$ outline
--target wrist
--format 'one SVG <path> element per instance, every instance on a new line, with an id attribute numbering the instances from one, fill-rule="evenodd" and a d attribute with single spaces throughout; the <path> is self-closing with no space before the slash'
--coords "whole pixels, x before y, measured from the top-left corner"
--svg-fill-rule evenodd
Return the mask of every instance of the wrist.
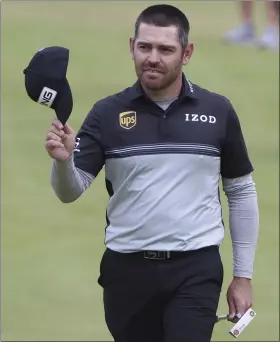
<path id="1" fill-rule="evenodd" d="M 251 278 L 236 276 L 234 276 L 233 279 L 237 281 L 244 282 L 251 282 Z"/>

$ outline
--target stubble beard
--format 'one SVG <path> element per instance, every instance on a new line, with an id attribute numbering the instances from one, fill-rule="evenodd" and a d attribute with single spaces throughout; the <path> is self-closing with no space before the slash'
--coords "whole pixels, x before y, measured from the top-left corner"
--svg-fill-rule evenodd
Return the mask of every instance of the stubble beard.
<path id="1" fill-rule="evenodd" d="M 145 78 L 144 72 L 136 67 L 136 73 L 139 80 L 143 86 L 147 89 L 151 91 L 161 91 L 166 89 L 170 87 L 177 79 L 180 74 L 181 76 L 181 67 L 180 69 L 181 64 L 177 64 L 179 65 L 171 72 L 170 71 L 164 74 L 161 80 L 157 81 L 147 81 Z"/>

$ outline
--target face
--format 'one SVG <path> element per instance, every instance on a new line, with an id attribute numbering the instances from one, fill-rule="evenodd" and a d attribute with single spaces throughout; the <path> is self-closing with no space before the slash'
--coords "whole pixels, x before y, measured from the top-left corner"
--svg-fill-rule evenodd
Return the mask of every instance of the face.
<path id="1" fill-rule="evenodd" d="M 193 51 L 193 45 L 189 44 L 183 51 L 183 49 L 179 41 L 178 32 L 178 28 L 174 26 L 161 27 L 140 23 L 139 32 L 137 39 L 130 39 L 130 50 L 132 58 L 134 61 L 136 73 L 143 86 L 150 90 L 162 90 L 168 88 L 179 78 L 181 78 L 182 69 L 183 65 L 187 64 Z"/>

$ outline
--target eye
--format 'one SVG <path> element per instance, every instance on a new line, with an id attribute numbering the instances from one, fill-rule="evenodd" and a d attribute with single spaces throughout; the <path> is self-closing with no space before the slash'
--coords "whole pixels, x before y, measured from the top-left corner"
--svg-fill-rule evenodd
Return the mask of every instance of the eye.
<path id="1" fill-rule="evenodd" d="M 139 48 L 139 49 L 143 51 L 147 51 L 148 50 L 148 46 L 144 45 L 140 45 Z"/>
<path id="2" fill-rule="evenodd" d="M 174 51 L 170 48 L 166 47 L 162 47 L 161 50 L 162 52 L 166 54 L 171 53 Z"/>

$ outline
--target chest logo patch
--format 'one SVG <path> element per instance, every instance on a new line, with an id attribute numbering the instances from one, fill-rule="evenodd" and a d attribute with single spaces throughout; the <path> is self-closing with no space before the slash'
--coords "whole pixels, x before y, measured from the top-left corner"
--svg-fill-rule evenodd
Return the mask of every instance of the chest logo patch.
<path id="1" fill-rule="evenodd" d="M 216 123 L 216 117 L 209 115 L 190 114 L 189 114 L 185 114 L 185 121 L 200 122 L 206 123 L 204 122 L 211 123 Z"/>
<path id="2" fill-rule="evenodd" d="M 133 128 L 136 124 L 136 112 L 134 111 L 127 111 L 119 114 L 119 122 L 121 127 L 125 129 L 129 129 Z"/>

